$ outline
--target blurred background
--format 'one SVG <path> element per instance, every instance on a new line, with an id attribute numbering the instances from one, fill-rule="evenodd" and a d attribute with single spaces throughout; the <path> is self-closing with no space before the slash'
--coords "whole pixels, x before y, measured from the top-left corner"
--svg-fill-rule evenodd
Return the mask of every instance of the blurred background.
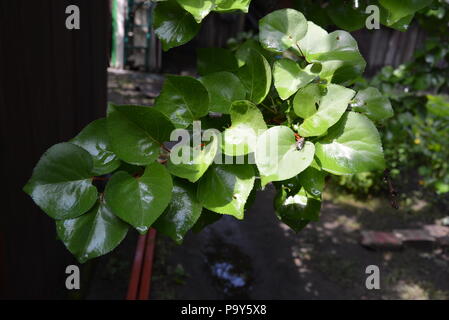
<path id="1" fill-rule="evenodd" d="M 286 7 L 296 8 L 328 31 L 347 29 L 356 39 L 368 65 L 364 77 L 357 80 L 355 88 L 376 87 L 391 100 L 396 116 L 383 122 L 380 129 L 389 171 L 333 178 L 327 182 L 320 222 L 311 224 L 297 235 L 277 219 L 272 205 L 274 193 L 271 187 L 258 193 L 255 204 L 242 223 L 226 215 L 199 234 L 191 233 L 180 247 L 162 235 L 157 235 L 151 290 L 151 299 L 449 299 L 449 100 L 448 95 L 449 67 L 449 1 L 439 0 L 419 11 L 407 25 L 369 30 L 359 27 L 356 17 L 350 12 L 344 19 L 332 13 L 352 6 L 354 1 L 304 0 L 253 0 L 248 14 L 209 14 L 198 35 L 186 45 L 163 52 L 152 27 L 155 3 L 151 1 L 127 0 L 66 1 L 57 0 L 0 2 L 0 125 L 2 153 L 0 170 L 6 191 L 2 192 L 2 210 L 0 230 L 0 293 L 4 298 L 49 299 L 125 299 L 131 275 L 138 235 L 132 232 L 114 253 L 82 265 L 82 291 L 68 292 L 65 288 L 65 266 L 76 263 L 56 237 L 54 225 L 21 190 L 39 157 L 50 145 L 71 138 L 89 122 L 105 114 L 107 103 L 152 105 L 162 87 L 165 73 L 196 76 L 197 47 L 221 47 L 236 50 L 248 39 L 257 39 L 259 19 L 277 8 Z M 65 8 L 71 4 L 79 5 L 81 13 L 81 30 L 71 31 L 64 28 Z M 381 271 L 381 290 L 368 291 L 365 286 L 365 267 L 378 264 Z M 407 240 L 405 246 L 398 246 L 388 238 L 395 233 L 402 234 Z"/>

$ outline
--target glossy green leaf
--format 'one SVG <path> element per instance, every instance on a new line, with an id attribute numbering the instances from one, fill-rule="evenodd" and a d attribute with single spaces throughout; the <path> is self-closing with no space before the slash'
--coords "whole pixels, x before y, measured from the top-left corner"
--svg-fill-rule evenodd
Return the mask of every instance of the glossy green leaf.
<path id="1" fill-rule="evenodd" d="M 246 96 L 246 90 L 238 77 L 229 72 L 218 72 L 203 76 L 200 80 L 207 90 L 210 97 L 210 111 L 220 113 L 229 114 L 232 103 L 239 100 L 244 100 Z"/>
<path id="2" fill-rule="evenodd" d="M 107 120 L 103 118 L 94 121 L 88 125 L 73 139 L 70 142 L 83 148 L 91 154 L 94 164 L 93 173 L 98 176 L 112 172 L 118 168 L 121 162 L 111 149 L 107 127 Z"/>
<path id="3" fill-rule="evenodd" d="M 263 186 L 272 181 L 281 181 L 289 179 L 295 176 L 307 168 L 313 160 L 315 149 L 313 143 L 307 141 L 301 151 L 297 149 L 295 136 L 293 131 L 289 128 L 284 126 L 276 126 L 268 130 L 259 137 L 256 148 L 255 157 L 256 163 L 260 173 Z"/>
<path id="4" fill-rule="evenodd" d="M 403 0 L 399 1 L 395 0 L 379 0 L 380 4 L 386 9 L 387 9 L 389 14 L 387 20 L 388 24 L 392 24 L 396 22 L 405 17 L 415 13 L 423 8 L 432 4 L 433 0 Z"/>
<path id="5" fill-rule="evenodd" d="M 303 14 L 293 9 L 283 9 L 272 12 L 263 18 L 259 22 L 260 33 L 259 37 L 262 45 L 266 49 L 278 52 L 282 52 L 287 50 L 292 47 L 296 46 L 297 42 L 304 37 L 307 31 L 307 21 Z"/>
<path id="6" fill-rule="evenodd" d="M 280 189 L 276 195 L 274 201 L 275 212 L 279 219 L 295 231 L 298 232 L 305 228 L 310 221 L 318 221 L 322 202 L 314 198 L 308 197 L 303 188 L 299 193 L 289 196 L 285 189 Z"/>
<path id="7" fill-rule="evenodd" d="M 235 53 L 235 56 L 238 62 L 238 66 L 240 67 L 246 64 L 247 62 L 250 58 L 251 51 L 254 50 L 258 52 L 259 54 L 263 55 L 270 65 L 272 64 L 275 58 L 276 54 L 267 50 L 263 49 L 259 42 L 253 39 L 248 39 L 239 47 Z"/>
<path id="8" fill-rule="evenodd" d="M 317 112 L 317 108 L 320 102 L 323 95 L 323 91 L 320 85 L 315 83 L 312 83 L 301 89 L 298 92 L 295 96 L 293 103 L 294 112 L 300 117 L 304 119 L 308 118 L 312 116 Z"/>
<path id="9" fill-rule="evenodd" d="M 124 171 L 120 171 L 114 174 L 106 186 L 105 195 L 105 199 L 109 206 L 116 215 L 136 228 L 139 232 L 143 233 L 147 232 L 149 228 L 159 217 L 167 207 L 172 197 L 172 190 L 173 186 L 171 176 L 165 168 L 165 167 L 158 163 L 152 163 L 146 167 L 144 174 L 140 177 L 134 177 Z"/>
<path id="10" fill-rule="evenodd" d="M 215 0 L 176 0 L 181 7 L 192 15 L 195 19 L 197 23 L 201 23 L 204 18 L 211 12 L 215 5 L 215 3 L 214 5 Z"/>
<path id="11" fill-rule="evenodd" d="M 185 178 L 191 182 L 195 182 L 199 180 L 213 162 L 217 152 L 219 142 L 217 137 L 212 139 L 212 141 L 203 148 L 201 146 L 194 146 L 194 147 L 178 145 L 171 150 L 170 158 L 168 162 L 167 167 L 170 173 L 178 177 Z M 189 156 L 184 155 L 181 153 L 189 151 Z M 175 155 L 179 158 L 173 161 Z M 186 161 L 182 161 L 183 155 Z"/>
<path id="12" fill-rule="evenodd" d="M 196 223 L 200 216 L 202 211 L 202 205 L 197 199 L 196 193 L 197 189 L 197 186 L 178 179 L 174 181 L 172 195 L 172 199 L 169 205 L 160 218 L 156 222 L 154 226 L 158 231 L 170 237 L 179 244 L 183 241 L 185 235 Z"/>
<path id="13" fill-rule="evenodd" d="M 107 124 L 112 150 L 119 158 L 131 164 L 138 165 L 146 165 L 155 161 L 159 156 L 162 143 L 169 140 L 171 132 L 174 128 L 168 118 L 160 112 L 154 108 L 141 106 L 119 106 L 110 104 L 108 110 L 108 115 Z"/>
<path id="14" fill-rule="evenodd" d="M 322 28 L 316 25 L 312 22 L 308 22 L 308 29 L 307 33 L 303 39 L 299 41 L 299 46 L 301 50 L 297 53 L 304 55 L 308 62 L 313 63 L 321 63 L 322 69 L 319 75 L 323 79 L 337 83 L 347 85 L 351 84 L 356 78 L 362 74 L 366 66 L 366 63 L 359 51 L 357 43 L 353 37 L 347 31 L 335 31 L 329 34 Z"/>
<path id="15" fill-rule="evenodd" d="M 156 34 L 161 41 L 165 52 L 171 48 L 179 46 L 186 43 L 192 39 L 193 39 L 200 29 L 200 24 L 196 23 L 192 15 L 186 11 L 174 1 L 165 1 L 157 4 L 157 5 L 154 11 L 154 26 Z"/>
<path id="16" fill-rule="evenodd" d="M 449 117 L 449 97 L 440 95 L 441 96 L 427 95 L 427 99 L 428 99 L 426 106 L 427 109 L 433 114 L 439 117 Z"/>
<path id="17" fill-rule="evenodd" d="M 309 65 L 303 70 L 297 63 L 292 60 L 288 59 L 280 59 L 274 63 L 273 70 L 274 85 L 281 99 L 285 100 L 287 99 L 297 92 L 300 88 L 304 87 L 316 78 L 318 74 L 316 74 L 311 71 L 313 65 Z"/>
<path id="18" fill-rule="evenodd" d="M 198 199 L 202 202 L 204 207 L 210 210 L 218 213 L 231 215 L 239 219 L 243 219 L 245 204 L 254 185 L 255 179 L 254 168 L 250 165 L 212 165 L 199 182 L 198 191 Z"/>
<path id="19" fill-rule="evenodd" d="M 114 215 L 104 202 L 100 201 L 87 213 L 79 217 L 73 219 L 57 221 L 56 223 L 58 236 L 70 252 L 77 258 L 79 262 L 83 263 L 88 260 L 94 258 L 107 254 L 118 246 L 126 236 L 129 226 Z"/>
<path id="20" fill-rule="evenodd" d="M 326 173 L 313 167 L 310 167 L 305 170 L 299 174 L 299 182 L 304 188 L 307 193 L 313 197 L 320 199 L 325 185 L 325 181 Z"/>
<path id="21" fill-rule="evenodd" d="M 245 87 L 247 91 L 247 99 L 257 104 L 261 103 L 266 97 L 270 91 L 272 78 L 271 68 L 268 62 L 261 54 L 254 50 L 250 48 L 250 53 L 248 57 L 247 63 L 239 69 L 237 74 Z"/>
<path id="22" fill-rule="evenodd" d="M 87 212 L 95 203 L 97 199 L 97 189 L 92 185 L 93 167 L 93 161 L 91 155 L 82 148 L 70 143 L 60 143 L 49 148 L 43 155 L 37 164 L 33 171 L 33 175 L 24 188 L 25 192 L 30 195 L 36 204 L 51 217 L 58 220 L 68 219 L 77 217 Z"/>
<path id="23" fill-rule="evenodd" d="M 203 76 L 215 73 L 224 71 L 233 72 L 238 70 L 239 66 L 236 58 L 230 50 L 221 48 L 201 48 L 197 50 L 197 63 L 198 73 Z"/>
<path id="24" fill-rule="evenodd" d="M 355 96 L 355 91 L 338 85 L 330 84 L 327 87 L 327 93 L 321 97 L 321 101 L 317 112 L 305 120 L 301 125 L 299 130 L 299 134 L 304 137 L 319 136 L 323 134 L 338 121 L 347 109 L 351 99 Z"/>
<path id="25" fill-rule="evenodd" d="M 370 87 L 365 89 L 358 92 L 354 99 L 356 101 L 351 106 L 354 111 L 362 113 L 372 120 L 376 120 L 377 121 L 386 119 L 392 117 L 394 114 L 390 100 L 382 95 L 379 90 L 373 87 Z"/>
<path id="26" fill-rule="evenodd" d="M 209 96 L 207 91 L 201 82 L 191 77 L 181 76 L 167 76 L 161 93 L 155 102 L 155 108 L 167 116 L 177 128 L 185 128 L 191 125 L 194 121 L 208 114 L 209 109 Z"/>
<path id="27" fill-rule="evenodd" d="M 357 173 L 384 169 L 385 163 L 383 155 L 383 151 L 379 134 L 373 123 L 364 115 L 353 112 L 347 112 L 336 125 L 329 129 L 328 134 L 316 143 L 316 154 L 322 166 L 323 170 L 338 175 L 353 174 Z"/>
<path id="28" fill-rule="evenodd" d="M 253 152 L 257 143 L 257 137 L 265 131 L 267 127 L 262 114 L 258 108 L 252 102 L 243 100 L 244 101 L 237 101 L 232 104 L 231 113 L 232 126 L 224 131 L 224 145 L 223 150 L 225 154 L 233 156 L 241 156 Z"/>
<path id="29" fill-rule="evenodd" d="M 251 0 L 215 0 L 215 5 L 214 11 L 221 12 L 231 12 L 237 10 L 239 10 L 245 13 L 248 13 L 249 7 Z"/>

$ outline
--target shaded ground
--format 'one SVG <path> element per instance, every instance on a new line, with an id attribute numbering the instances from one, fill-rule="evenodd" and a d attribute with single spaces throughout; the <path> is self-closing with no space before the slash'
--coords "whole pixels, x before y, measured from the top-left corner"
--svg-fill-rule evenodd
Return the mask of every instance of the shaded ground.
<path id="1" fill-rule="evenodd" d="M 259 192 L 255 205 L 242 223 L 226 216 L 199 235 L 190 234 L 182 246 L 171 245 L 167 238 L 159 238 L 157 263 L 152 296 L 157 299 L 175 298 L 180 299 L 238 299 L 243 298 L 260 299 L 449 299 L 449 253 L 441 250 L 421 251 L 410 248 L 397 252 L 376 252 L 367 250 L 358 244 L 359 230 L 366 228 L 380 230 L 415 226 L 434 221 L 430 214 L 426 220 L 421 216 L 390 212 L 387 202 L 378 204 L 373 211 L 342 203 L 325 202 L 320 223 L 313 224 L 297 235 L 277 220 L 272 208 L 273 190 Z M 381 276 L 381 290 L 367 290 L 365 286 L 366 277 L 365 270 L 368 265 L 379 265 Z M 162 261 L 158 261 L 163 254 Z"/>
<path id="2" fill-rule="evenodd" d="M 219 222 L 207 228 L 200 234 L 189 234 L 183 245 L 178 246 L 162 235 L 158 236 L 154 274 L 152 286 L 152 298 L 160 299 L 328 299 L 449 299 L 449 252 L 438 248 L 433 250 L 421 251 L 409 248 L 396 252 L 380 252 L 370 251 L 357 244 L 361 230 L 381 230 L 390 231 L 395 228 L 410 228 L 433 222 L 445 213 L 434 214 L 420 202 L 407 212 L 392 210 L 387 199 L 363 201 L 355 201 L 345 196 L 340 199 L 328 196 L 323 206 L 321 221 L 310 225 L 297 235 L 276 219 L 272 207 L 273 189 L 258 193 L 256 202 L 244 221 L 238 221 L 229 216 L 224 216 Z M 113 253 L 100 259 L 96 266 L 88 298 L 121 299 L 125 296 L 137 237 L 135 232 L 131 231 L 126 241 Z M 162 77 L 137 73 L 110 74 L 110 102 L 151 105 L 161 86 Z M 365 289 L 366 271 L 368 265 L 379 265 L 381 276 L 381 289 L 372 291 Z"/>

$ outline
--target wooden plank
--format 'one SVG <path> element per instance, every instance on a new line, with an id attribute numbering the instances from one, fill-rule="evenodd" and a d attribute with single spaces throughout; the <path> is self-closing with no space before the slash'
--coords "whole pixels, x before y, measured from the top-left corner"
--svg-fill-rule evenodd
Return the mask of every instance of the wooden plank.
<path id="1" fill-rule="evenodd" d="M 5 235 L 6 283 L 2 283 L 2 296 L 7 298 L 44 299 L 63 298 L 67 292 L 65 288 L 65 267 L 76 262 L 56 237 L 54 222 L 40 210 L 22 190 L 33 169 L 43 152 L 53 144 L 70 139 L 89 122 L 105 114 L 107 99 L 107 68 L 109 57 L 110 21 L 109 0 L 43 0 L 39 1 L 15 0 L 11 1 L 0 1 L 0 143 L 3 161 L 0 171 L 1 180 L 8 186 L 2 195 L 2 223 Z M 81 30 L 66 30 L 65 25 L 66 15 L 65 10 L 68 5 L 78 5 L 81 12 Z"/>

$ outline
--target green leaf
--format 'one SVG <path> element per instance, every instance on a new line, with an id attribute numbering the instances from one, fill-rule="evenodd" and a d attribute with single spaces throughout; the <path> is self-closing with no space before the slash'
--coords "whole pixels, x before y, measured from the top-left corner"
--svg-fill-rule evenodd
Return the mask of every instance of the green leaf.
<path id="1" fill-rule="evenodd" d="M 97 198 L 97 190 L 92 184 L 92 179 L 93 161 L 91 155 L 82 148 L 70 143 L 60 143 L 49 148 L 43 155 L 37 164 L 33 171 L 33 175 L 24 188 L 25 192 L 30 195 L 36 204 L 51 217 L 58 220 L 68 219 L 77 217 L 85 213 L 94 205 Z"/>
<path id="2" fill-rule="evenodd" d="M 289 179 L 295 176 L 304 170 L 312 163 L 315 150 L 313 143 L 307 141 L 301 151 L 297 149 L 295 136 L 293 131 L 289 128 L 284 126 L 278 126 L 269 129 L 258 138 L 255 155 L 256 163 L 262 179 L 262 186 L 272 181 L 281 181 Z"/>
<path id="3" fill-rule="evenodd" d="M 232 104 L 231 113 L 232 126 L 224 131 L 224 145 L 223 150 L 225 154 L 232 156 L 241 156 L 249 153 L 254 152 L 255 146 L 257 142 L 257 137 L 267 129 L 267 127 L 262 114 L 258 108 L 252 102 L 243 100 L 245 101 L 237 101 Z"/>
<path id="4" fill-rule="evenodd" d="M 121 162 L 115 154 L 111 150 L 107 127 L 107 120 L 103 118 L 94 121 L 88 125 L 74 138 L 70 142 L 81 147 L 90 153 L 92 157 L 94 166 L 93 173 L 98 176 L 112 172 L 118 168 Z"/>
<path id="5" fill-rule="evenodd" d="M 379 90 L 373 87 L 369 87 L 365 89 L 358 92 L 355 98 L 355 103 L 351 106 L 354 111 L 362 113 L 372 120 L 380 121 L 392 117 L 394 114 L 390 100 L 382 95 Z"/>
<path id="6" fill-rule="evenodd" d="M 201 82 L 191 77 L 179 76 L 167 76 L 161 93 L 155 102 L 155 108 L 167 116 L 177 128 L 186 128 L 192 124 L 194 120 L 196 120 L 208 114 L 209 102 L 209 96 L 207 91 Z"/>
<path id="7" fill-rule="evenodd" d="M 204 228 L 216 222 L 221 218 L 223 217 L 223 215 L 203 208 L 203 210 L 200 217 L 192 229 L 193 232 L 197 233 L 201 232 Z"/>
<path id="8" fill-rule="evenodd" d="M 323 95 L 323 91 L 320 85 L 315 83 L 312 83 L 301 89 L 298 92 L 295 96 L 293 103 L 294 112 L 300 117 L 304 119 L 308 118 L 312 116 L 317 112 L 317 108 L 320 102 Z"/>
<path id="9" fill-rule="evenodd" d="M 354 8 L 352 2 L 331 1 L 326 8 L 326 12 L 331 19 L 334 24 L 340 28 L 350 32 L 361 29 L 365 27 L 365 23 L 368 16 L 365 12 L 365 6 L 359 6 L 359 8 Z"/>
<path id="10" fill-rule="evenodd" d="M 146 165 L 155 161 L 159 156 L 162 143 L 169 140 L 171 132 L 174 128 L 170 121 L 160 112 L 154 108 L 139 106 L 119 106 L 110 104 L 108 110 L 108 115 L 107 124 L 112 150 L 119 158 L 131 164 L 138 165 Z"/>
<path id="11" fill-rule="evenodd" d="M 318 74 L 316 74 L 311 71 L 313 65 L 308 65 L 304 70 L 295 62 L 289 59 L 284 59 L 279 60 L 274 63 L 273 70 L 274 85 L 281 99 L 285 100 L 297 92 L 300 88 L 304 87 L 316 78 Z"/>
<path id="12" fill-rule="evenodd" d="M 222 12 L 231 12 L 237 10 L 239 10 L 245 13 L 248 13 L 249 7 L 251 0 L 215 0 L 215 5 L 216 5 L 213 11 Z"/>
<path id="13" fill-rule="evenodd" d="M 306 192 L 310 195 L 315 198 L 320 199 L 325 185 L 325 181 L 326 173 L 315 168 L 310 167 L 305 170 L 299 174 L 299 182 L 304 188 Z"/>
<path id="14" fill-rule="evenodd" d="M 327 88 L 327 93 L 321 99 L 318 111 L 304 121 L 299 130 L 299 134 L 304 137 L 319 136 L 323 134 L 340 119 L 348 107 L 351 100 L 355 96 L 355 91 L 338 85 L 329 84 Z"/>
<path id="15" fill-rule="evenodd" d="M 231 215 L 239 219 L 243 219 L 245 204 L 252 189 L 255 181 L 254 170 L 251 165 L 237 165 L 212 165 L 199 182 L 198 191 L 198 199 L 202 202 L 204 207 L 210 210 L 218 213 Z"/>
<path id="16" fill-rule="evenodd" d="M 237 58 L 239 68 L 240 67 L 244 65 L 245 65 L 250 58 L 251 51 L 254 50 L 258 52 L 260 54 L 264 56 L 271 66 L 275 58 L 275 53 L 263 49 L 259 42 L 253 39 L 248 39 L 238 48 L 235 54 L 236 59 Z"/>
<path id="17" fill-rule="evenodd" d="M 172 197 L 172 190 L 173 186 L 171 176 L 165 168 L 165 167 L 158 163 L 152 163 L 146 167 L 144 174 L 140 177 L 135 178 L 126 172 L 120 171 L 114 174 L 108 183 L 105 190 L 105 199 L 112 211 L 119 217 L 136 228 L 141 233 L 147 232 L 149 228 L 159 217 L 167 207 Z"/>
<path id="18" fill-rule="evenodd" d="M 209 93 L 210 99 L 210 111 L 229 114 L 232 102 L 245 99 L 246 95 L 246 90 L 238 77 L 229 72 L 218 72 L 202 77 L 200 80 Z"/>
<path id="19" fill-rule="evenodd" d="M 360 54 L 356 40 L 346 31 L 335 31 L 329 34 L 323 29 L 312 22 L 308 22 L 308 30 L 306 35 L 303 39 L 299 41 L 299 46 L 301 50 L 297 53 L 303 54 L 309 63 L 321 63 L 322 69 L 319 75 L 323 79 L 344 85 L 352 84 L 355 79 L 362 74 L 366 66 L 366 62 Z"/>
<path id="20" fill-rule="evenodd" d="M 73 219 L 57 221 L 56 224 L 58 236 L 70 252 L 77 258 L 80 263 L 83 263 L 90 259 L 98 257 L 107 254 L 118 246 L 126 236 L 129 226 L 114 215 L 105 203 L 101 201 L 96 204 L 89 212 L 79 217 Z"/>
<path id="21" fill-rule="evenodd" d="M 211 12 L 214 7 L 215 6 L 214 1 L 210 0 L 176 0 L 181 7 L 192 15 L 195 19 L 197 23 L 201 23 L 204 18 Z"/>
<path id="22" fill-rule="evenodd" d="M 298 194 L 292 195 L 288 195 L 285 189 L 280 189 L 276 195 L 274 201 L 275 212 L 279 219 L 286 224 L 296 232 L 298 232 L 305 228 L 310 221 L 318 221 L 321 207 L 321 201 L 307 196 L 303 188 Z"/>
<path id="23" fill-rule="evenodd" d="M 221 48 L 201 48 L 197 50 L 197 63 L 198 73 L 203 76 L 210 74 L 225 71 L 233 72 L 238 70 L 239 66 L 236 58 L 230 50 Z"/>
<path id="24" fill-rule="evenodd" d="M 426 109 L 427 107 L 428 111 L 435 115 L 439 117 L 449 117 L 449 97 L 440 95 L 441 96 L 427 95 L 428 100 L 426 104 Z"/>
<path id="25" fill-rule="evenodd" d="M 298 41 L 304 37 L 307 31 L 307 21 L 303 14 L 293 9 L 282 9 L 273 12 L 267 15 L 259 21 L 260 35 L 260 41 L 263 47 L 269 50 L 279 52 L 283 52 L 296 45 Z"/>
<path id="26" fill-rule="evenodd" d="M 329 129 L 328 134 L 316 143 L 316 155 L 320 161 L 323 170 L 338 175 L 353 174 L 357 173 L 384 169 L 385 165 L 380 137 L 375 125 L 365 116 L 354 112 L 347 112 L 338 123 Z"/>
<path id="27" fill-rule="evenodd" d="M 174 1 L 165 1 L 157 4 L 154 13 L 154 26 L 156 34 L 162 43 L 165 52 L 171 48 L 179 46 L 188 42 L 197 34 L 201 25 L 196 23 L 192 15 L 186 11 Z"/>
<path id="28" fill-rule="evenodd" d="M 171 150 L 170 158 L 167 165 L 167 169 L 175 176 L 187 179 L 193 183 L 199 180 L 213 162 L 218 149 L 218 142 L 216 136 L 212 140 L 203 150 L 201 146 L 194 146 L 194 147 L 178 145 Z M 182 161 L 183 156 L 182 152 L 187 152 L 188 149 L 190 157 L 184 156 L 186 161 Z M 175 155 L 179 158 L 175 161 L 171 161 Z"/>
<path id="29" fill-rule="evenodd" d="M 433 0 L 404 0 L 400 1 L 394 0 L 379 0 L 380 3 L 384 8 L 388 10 L 389 14 L 387 20 L 388 24 L 392 24 L 400 20 L 400 19 L 415 13 L 420 10 L 432 4 Z"/>
<path id="30" fill-rule="evenodd" d="M 195 225 L 201 214 L 202 210 L 202 206 L 196 197 L 196 186 L 178 179 L 173 181 L 174 182 L 171 202 L 161 217 L 156 222 L 154 226 L 158 231 L 170 237 L 179 244 L 181 244 L 187 232 Z"/>
<path id="31" fill-rule="evenodd" d="M 269 64 L 265 58 L 255 50 L 250 49 L 250 53 L 248 57 L 247 63 L 239 69 L 237 74 L 245 87 L 247 91 L 247 99 L 257 104 L 261 103 L 266 97 L 270 91 L 272 78 L 271 68 Z"/>

